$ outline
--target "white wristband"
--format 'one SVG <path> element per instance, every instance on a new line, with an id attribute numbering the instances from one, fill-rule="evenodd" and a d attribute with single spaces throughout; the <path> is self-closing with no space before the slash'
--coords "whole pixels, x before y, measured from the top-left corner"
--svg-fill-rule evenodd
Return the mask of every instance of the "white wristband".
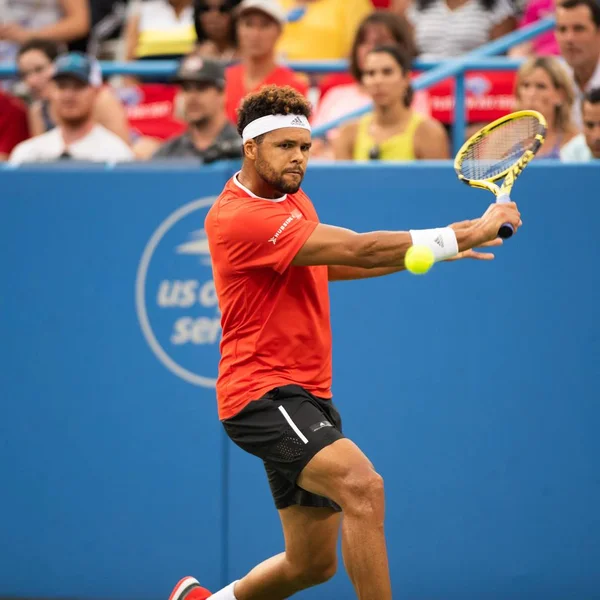
<path id="1" fill-rule="evenodd" d="M 436 262 L 442 261 L 457 255 L 459 253 L 457 239 L 454 231 L 451 227 L 423 230 L 409 230 L 414 246 L 423 245 L 429 247 L 433 252 Z"/>

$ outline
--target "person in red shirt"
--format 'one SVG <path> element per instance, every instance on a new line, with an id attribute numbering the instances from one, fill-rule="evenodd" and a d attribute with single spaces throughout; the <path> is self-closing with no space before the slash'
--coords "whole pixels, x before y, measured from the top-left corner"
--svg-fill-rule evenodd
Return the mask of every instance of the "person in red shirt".
<path id="1" fill-rule="evenodd" d="M 263 85 L 291 86 L 305 96 L 309 93 L 307 81 L 287 67 L 278 65 L 275 58 L 275 47 L 286 20 L 285 13 L 275 0 L 244 0 L 239 6 L 236 12 L 240 63 L 226 69 L 226 112 L 232 123 L 237 123 L 237 111 L 242 100 L 248 93 L 256 91 Z"/>
<path id="2" fill-rule="evenodd" d="M 6 160 L 14 148 L 21 142 L 29 138 L 29 132 L 26 107 L 18 100 L 8 95 L 0 90 L 0 161 Z"/>
<path id="3" fill-rule="evenodd" d="M 404 270 L 404 256 L 413 243 L 430 246 L 438 260 L 494 257 L 473 251 L 475 247 L 499 244 L 498 229 L 507 221 L 517 229 L 522 223 L 515 203 L 491 205 L 481 218 L 431 230 L 394 231 L 359 233 L 321 223 L 312 202 L 301 189 L 311 145 L 310 106 L 307 100 L 291 88 L 270 86 L 246 98 L 239 114 L 238 127 L 244 146 L 243 168 L 229 181 L 207 215 L 205 221 L 223 329 L 217 391 L 219 417 L 230 439 L 244 450 L 263 460 L 284 531 L 285 552 L 265 561 L 247 575 L 211 596 L 215 600 L 281 600 L 332 577 L 336 570 L 338 541 L 342 512 L 344 563 L 360 600 L 391 600 L 392 596 L 384 532 L 384 496 L 382 479 L 359 448 L 343 435 L 340 416 L 331 399 L 331 337 L 328 282 L 380 276 Z M 199 600 L 204 593 L 197 580 L 188 575 L 177 584 L 169 600 Z"/>

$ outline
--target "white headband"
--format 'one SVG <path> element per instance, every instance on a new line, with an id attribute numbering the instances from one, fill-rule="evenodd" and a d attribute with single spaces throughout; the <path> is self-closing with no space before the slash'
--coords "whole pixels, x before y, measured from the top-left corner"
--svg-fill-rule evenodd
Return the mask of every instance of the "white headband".
<path id="1" fill-rule="evenodd" d="M 311 127 L 307 118 L 303 115 L 290 114 L 284 115 L 270 115 L 259 118 L 253 121 L 246 126 L 242 133 L 242 139 L 244 144 L 247 140 L 253 139 L 263 134 L 279 129 L 290 127 L 296 127 L 305 129 L 311 132 Z"/>

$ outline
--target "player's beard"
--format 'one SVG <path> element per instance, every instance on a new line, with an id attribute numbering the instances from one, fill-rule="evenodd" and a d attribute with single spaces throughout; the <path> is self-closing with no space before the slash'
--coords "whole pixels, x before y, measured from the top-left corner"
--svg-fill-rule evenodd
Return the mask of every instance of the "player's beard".
<path id="1" fill-rule="evenodd" d="M 295 194 L 299 189 L 302 182 L 302 177 L 297 183 L 288 183 L 284 180 L 282 175 L 277 173 L 270 165 L 267 161 L 262 159 L 259 150 L 255 163 L 255 169 L 259 176 L 268 184 L 280 193 L 283 194 Z"/>

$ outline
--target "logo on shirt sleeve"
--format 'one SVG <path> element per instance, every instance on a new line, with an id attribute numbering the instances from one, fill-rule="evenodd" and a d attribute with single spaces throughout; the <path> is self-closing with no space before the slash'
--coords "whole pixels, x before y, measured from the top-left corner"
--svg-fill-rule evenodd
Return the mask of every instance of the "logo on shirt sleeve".
<path id="1" fill-rule="evenodd" d="M 275 234 L 267 241 L 275 245 L 279 237 L 285 230 L 294 219 L 299 219 L 303 217 L 302 213 L 298 209 L 294 209 L 290 214 L 290 217 L 286 218 Z"/>

